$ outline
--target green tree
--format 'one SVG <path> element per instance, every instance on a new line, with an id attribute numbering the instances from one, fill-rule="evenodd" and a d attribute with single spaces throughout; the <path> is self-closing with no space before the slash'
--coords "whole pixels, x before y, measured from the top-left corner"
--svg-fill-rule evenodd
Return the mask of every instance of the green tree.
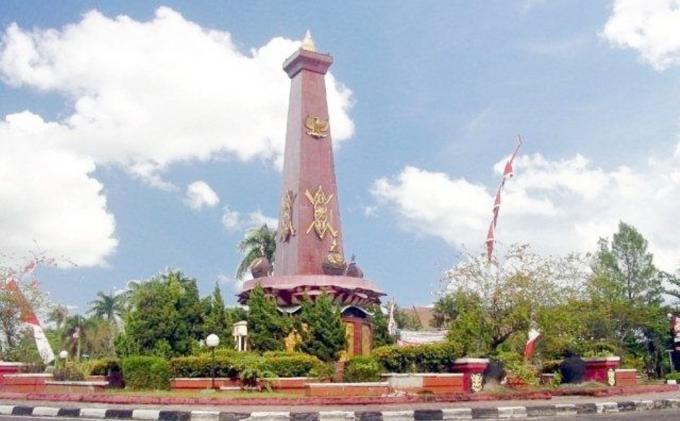
<path id="1" fill-rule="evenodd" d="M 317 297 L 314 301 L 308 300 L 303 303 L 300 319 L 304 326 L 301 330 L 301 338 L 300 349 L 304 352 L 317 357 L 321 360 L 327 362 L 336 361 L 340 353 L 346 348 L 346 332 L 341 317 L 341 312 L 340 307 L 333 303 L 332 299 L 329 295 L 324 293 Z"/>
<path id="2" fill-rule="evenodd" d="M 233 347 L 233 339 L 231 335 L 231 329 L 234 322 L 231 318 L 231 314 L 226 311 L 222 294 L 218 284 L 216 283 L 212 294 L 208 299 L 208 304 L 207 313 L 205 321 L 204 337 L 212 333 L 219 336 L 221 346 L 231 348 Z"/>
<path id="3" fill-rule="evenodd" d="M 263 253 L 272 264 L 274 261 L 274 255 L 276 247 L 276 231 L 265 224 L 262 226 L 250 229 L 239 243 L 238 248 L 243 256 L 236 270 L 236 278 L 240 280 L 246 275 L 252 263 L 258 258 L 263 256 Z"/>
<path id="4" fill-rule="evenodd" d="M 89 313 L 97 317 L 102 318 L 116 325 L 123 312 L 124 306 L 124 295 L 112 293 L 107 294 L 101 291 L 99 291 L 95 300 L 90 303 Z"/>
<path id="5" fill-rule="evenodd" d="M 620 221 L 618 231 L 614 234 L 611 244 L 605 239 L 599 240 L 599 247 L 593 267 L 594 274 L 606 277 L 611 283 L 610 294 L 615 295 L 620 295 L 630 303 L 642 304 L 661 303 L 662 286 L 659 272 L 653 263 L 653 254 L 647 251 L 648 245 L 646 239 L 632 226 Z"/>
<path id="6" fill-rule="evenodd" d="M 588 334 L 592 338 L 612 344 L 630 357 L 644 359 L 648 374 L 656 376 L 662 374 L 664 361 L 663 354 L 666 344 L 670 340 L 666 317 L 666 309 L 662 306 L 663 274 L 654 266 L 652 253 L 648 252 L 648 244 L 645 238 L 632 226 L 620 221 L 618 231 L 613 235 L 611 243 L 604 239 L 600 239 L 592 268 L 593 274 L 587 285 L 587 293 L 591 305 L 586 323 L 589 329 Z"/>
<path id="7" fill-rule="evenodd" d="M 414 309 L 402 309 L 395 305 L 394 314 L 394 318 L 397 325 L 400 329 L 417 331 L 423 329 L 422 323 Z"/>
<path id="8" fill-rule="evenodd" d="M 291 330 L 292 325 L 288 316 L 283 314 L 278 310 L 275 299 L 266 295 L 262 287 L 258 283 L 250 293 L 247 303 L 248 309 L 248 339 L 252 350 L 264 352 L 265 351 L 274 351 L 284 349 L 284 340 Z"/>
<path id="9" fill-rule="evenodd" d="M 179 271 L 169 271 L 138 285 L 130 299 L 129 309 L 125 318 L 125 331 L 116 342 L 116 349 L 122 356 L 134 350 L 144 355 L 157 355 L 167 357 L 189 354 L 203 336 L 204 314 L 195 279 L 188 278 Z"/>
<path id="10" fill-rule="evenodd" d="M 93 320 L 77 314 L 67 318 L 62 331 L 64 343 L 69 349 L 71 355 L 73 355 L 76 360 L 80 360 L 80 357 L 84 350 L 83 345 L 87 340 L 91 334 L 91 329 L 93 325 Z"/>
<path id="11" fill-rule="evenodd" d="M 445 294 L 438 299 L 435 303 L 433 311 L 432 327 L 446 329 L 450 327 L 450 326 L 457 317 L 455 301 L 453 296 L 449 294 Z"/>
<path id="12" fill-rule="evenodd" d="M 446 272 L 443 280 L 444 290 L 441 295 L 446 297 L 446 317 L 455 317 L 449 324 L 450 337 L 464 344 L 466 352 L 478 354 L 490 353 L 495 354 L 500 346 L 514 336 L 525 335 L 532 323 L 537 321 L 541 312 L 565 302 L 577 296 L 587 278 L 580 256 L 570 255 L 562 258 L 542 257 L 530 251 L 528 245 L 513 245 L 508 250 L 502 262 L 495 261 L 488 263 L 484 255 L 467 255 L 458 265 Z"/>
<path id="13" fill-rule="evenodd" d="M 48 320 L 54 322 L 57 330 L 60 330 L 63 326 L 64 323 L 68 317 L 69 313 L 67 307 L 62 305 L 56 305 L 48 312 Z"/>

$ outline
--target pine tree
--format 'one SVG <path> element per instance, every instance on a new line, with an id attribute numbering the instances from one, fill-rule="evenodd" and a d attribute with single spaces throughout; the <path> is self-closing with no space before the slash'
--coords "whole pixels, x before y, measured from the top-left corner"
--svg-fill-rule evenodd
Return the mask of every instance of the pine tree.
<path id="1" fill-rule="evenodd" d="M 233 322 L 226 311 L 222 294 L 219 285 L 216 283 L 212 294 L 209 298 L 209 300 L 204 331 L 204 337 L 214 332 L 220 339 L 220 345 L 222 346 L 231 348 L 233 344 L 233 339 L 231 335 L 231 330 Z"/>
<path id="2" fill-rule="evenodd" d="M 251 349 L 257 351 L 270 351 L 283 350 L 284 346 L 284 340 L 291 330 L 291 324 L 288 316 L 281 314 L 278 310 L 274 298 L 266 296 L 262 287 L 258 284 L 251 292 L 247 304 L 249 308 L 248 317 L 248 338 Z"/>
<path id="3" fill-rule="evenodd" d="M 300 349 L 304 352 L 316 356 L 323 361 L 329 362 L 337 360 L 341 351 L 345 349 L 347 340 L 344 326 L 342 322 L 340 308 L 332 302 L 331 297 L 326 294 L 322 294 L 313 302 L 308 300 L 303 303 L 301 317 L 301 321 L 305 326 L 302 330 L 302 340 L 300 344 Z"/>

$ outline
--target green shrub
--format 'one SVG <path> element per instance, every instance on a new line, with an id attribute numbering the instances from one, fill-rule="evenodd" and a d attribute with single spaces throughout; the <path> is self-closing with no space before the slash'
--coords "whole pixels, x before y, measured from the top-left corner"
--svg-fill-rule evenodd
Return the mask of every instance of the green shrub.
<path id="1" fill-rule="evenodd" d="M 53 375 L 54 380 L 61 381 L 84 381 L 87 375 L 83 367 L 78 364 L 74 362 L 67 362 L 54 370 Z"/>
<path id="2" fill-rule="evenodd" d="M 378 348 L 373 351 L 373 355 L 381 366 L 388 372 L 400 373 L 419 372 L 439 373 L 451 371 L 453 362 L 458 358 L 462 357 L 463 351 L 462 345 L 456 342 L 450 341 L 441 343 L 405 346 L 387 346 Z"/>
<path id="3" fill-rule="evenodd" d="M 92 375 L 105 376 L 109 374 L 109 372 L 117 372 L 121 371 L 120 360 L 113 358 L 105 358 L 101 359 L 91 360 L 89 363 L 89 373 Z"/>
<path id="4" fill-rule="evenodd" d="M 538 370 L 534 365 L 529 362 L 524 360 L 521 354 L 514 352 L 500 352 L 497 357 L 503 364 L 505 369 L 509 374 L 518 378 L 528 385 L 534 386 L 539 384 L 539 375 Z"/>
<path id="5" fill-rule="evenodd" d="M 324 380 L 325 379 L 332 379 L 335 374 L 335 363 L 323 363 L 323 362 L 314 368 L 309 372 L 308 376 L 311 377 Z"/>
<path id="6" fill-rule="evenodd" d="M 302 377 L 309 376 L 314 369 L 323 364 L 317 357 L 301 353 L 287 353 L 289 354 L 277 353 L 271 356 L 266 353 L 263 357 L 264 361 L 264 366 L 278 377 Z"/>
<path id="7" fill-rule="evenodd" d="M 229 356 L 215 356 L 215 376 L 220 377 L 239 378 L 241 373 L 245 370 L 253 370 L 261 372 L 266 372 L 273 377 L 301 377 L 308 376 L 323 363 L 315 357 L 300 353 L 267 353 L 263 356 L 251 353 L 236 353 Z M 211 377 L 212 363 L 211 355 L 194 356 L 173 358 L 170 363 L 174 376 L 195 378 L 200 377 Z"/>
<path id="8" fill-rule="evenodd" d="M 547 374 L 559 372 L 559 368 L 562 361 L 563 360 L 548 360 L 543 363 L 541 370 L 541 373 L 549 373 Z"/>
<path id="9" fill-rule="evenodd" d="M 680 382 L 680 372 L 673 372 L 665 375 L 665 379 L 668 380 L 675 380 L 679 382 Z"/>
<path id="10" fill-rule="evenodd" d="M 382 372 L 382 369 L 375 357 L 368 357 L 358 356 L 352 358 L 346 363 L 344 371 L 344 380 L 347 382 L 367 382 L 379 380 Z"/>
<path id="11" fill-rule="evenodd" d="M 123 375 L 125 379 L 126 387 L 135 390 L 142 390 L 146 389 L 153 390 L 168 390 L 170 387 L 170 380 L 172 376 L 170 365 L 167 361 L 159 357 L 145 356 L 134 356 L 122 359 L 122 365 Z"/>

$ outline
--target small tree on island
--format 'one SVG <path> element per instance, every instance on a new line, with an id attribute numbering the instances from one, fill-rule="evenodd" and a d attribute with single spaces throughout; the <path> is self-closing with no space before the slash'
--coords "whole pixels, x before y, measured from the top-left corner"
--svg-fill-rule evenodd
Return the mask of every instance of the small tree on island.
<path id="1" fill-rule="evenodd" d="M 272 351 L 283 350 L 284 346 L 284 340 L 291 330 L 291 323 L 289 317 L 278 311 L 275 299 L 267 296 L 260 284 L 257 284 L 250 293 L 247 303 L 249 309 L 248 314 L 248 338 L 251 349 L 255 351 Z"/>
<path id="2" fill-rule="evenodd" d="M 316 298 L 314 301 L 306 300 L 303 304 L 300 320 L 304 325 L 301 334 L 302 339 L 300 345 L 300 350 L 308 354 L 314 355 L 323 361 L 328 362 L 336 361 L 341 353 L 345 348 L 347 342 L 345 328 L 342 322 L 340 308 L 333 302 L 331 297 L 324 293 Z"/>

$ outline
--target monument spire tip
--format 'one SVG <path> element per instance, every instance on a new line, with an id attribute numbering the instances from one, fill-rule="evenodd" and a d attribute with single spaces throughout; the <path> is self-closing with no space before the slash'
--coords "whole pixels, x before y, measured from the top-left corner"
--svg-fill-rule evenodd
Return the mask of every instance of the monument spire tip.
<path id="1" fill-rule="evenodd" d="M 315 44 L 315 43 L 312 37 L 310 30 L 307 30 L 304 38 L 302 42 L 301 49 L 314 52 L 316 51 Z"/>

